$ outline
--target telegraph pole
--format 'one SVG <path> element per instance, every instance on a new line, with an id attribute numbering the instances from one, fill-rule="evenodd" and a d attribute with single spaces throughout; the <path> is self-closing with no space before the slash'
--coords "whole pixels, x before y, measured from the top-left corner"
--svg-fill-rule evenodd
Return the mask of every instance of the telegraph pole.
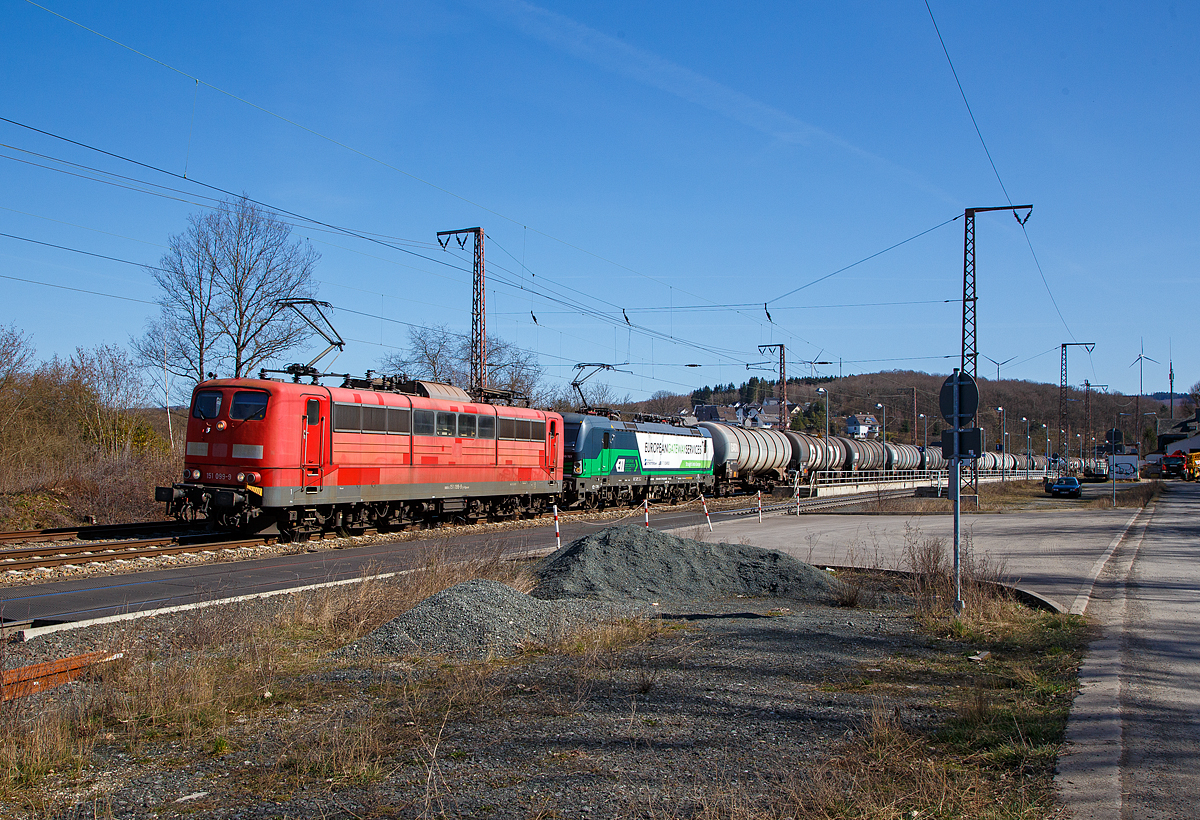
<path id="1" fill-rule="evenodd" d="M 484 248 L 484 233 L 481 227 L 437 232 L 438 243 L 445 249 L 452 237 L 464 251 L 468 236 L 474 236 L 473 292 L 470 367 L 470 386 L 477 399 L 481 398 L 488 385 L 487 370 Z"/>

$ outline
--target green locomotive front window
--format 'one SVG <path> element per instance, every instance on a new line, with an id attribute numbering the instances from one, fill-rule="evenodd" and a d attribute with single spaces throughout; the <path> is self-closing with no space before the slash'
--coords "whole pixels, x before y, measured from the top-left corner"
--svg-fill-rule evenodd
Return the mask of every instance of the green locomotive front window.
<path id="1" fill-rule="evenodd" d="M 230 419 L 237 420 L 261 420 L 265 418 L 269 397 L 269 393 L 258 391 L 239 391 L 234 394 L 229 413 Z"/>
<path id="2" fill-rule="evenodd" d="M 222 401 L 222 394 L 218 391 L 203 391 L 196 394 L 192 413 L 193 417 L 203 419 L 215 419 L 219 415 Z"/>

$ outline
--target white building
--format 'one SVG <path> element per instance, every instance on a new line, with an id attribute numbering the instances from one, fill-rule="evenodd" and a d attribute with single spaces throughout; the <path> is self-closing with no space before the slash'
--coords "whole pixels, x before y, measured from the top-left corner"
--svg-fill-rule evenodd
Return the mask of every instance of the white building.
<path id="1" fill-rule="evenodd" d="M 857 414 L 846 417 L 846 432 L 849 437 L 857 439 L 865 439 L 879 436 L 881 427 L 879 422 L 873 415 L 865 414 Z"/>

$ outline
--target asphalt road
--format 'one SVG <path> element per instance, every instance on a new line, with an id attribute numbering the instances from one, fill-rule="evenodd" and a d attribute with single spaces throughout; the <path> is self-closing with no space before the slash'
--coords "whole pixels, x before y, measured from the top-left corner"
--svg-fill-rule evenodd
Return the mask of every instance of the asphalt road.
<path id="1" fill-rule="evenodd" d="M 1131 533 L 1100 576 L 1095 598 L 1087 612 L 1102 624 L 1103 636 L 1093 644 L 1081 673 L 1081 691 L 1075 702 L 1066 750 L 1060 759 L 1059 787 L 1079 818 L 1171 818 L 1193 816 L 1200 792 L 1200 610 L 1200 485 L 1171 481 L 1169 492 L 1158 500 L 1145 521 Z"/>
<path id="2" fill-rule="evenodd" d="M 1085 509 L 962 515 L 963 554 L 1005 570 L 1014 584 L 1039 596 L 1066 612 L 1080 592 L 1089 585 L 1092 567 L 1136 512 L 1131 509 Z M 937 538 L 947 545 L 952 542 L 953 522 L 948 514 L 933 515 L 815 515 L 766 517 L 760 525 L 755 518 L 717 522 L 713 538 L 730 541 L 741 541 L 786 552 L 816 565 L 840 565 L 907 570 L 906 546 Z"/>

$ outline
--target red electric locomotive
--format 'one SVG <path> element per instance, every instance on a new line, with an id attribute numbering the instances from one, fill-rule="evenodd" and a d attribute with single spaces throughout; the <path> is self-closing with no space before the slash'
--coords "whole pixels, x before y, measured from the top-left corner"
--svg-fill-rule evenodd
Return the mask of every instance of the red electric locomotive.
<path id="1" fill-rule="evenodd" d="M 535 409 L 474 403 L 462 389 L 438 383 L 349 378 L 338 388 L 258 379 L 227 379 L 202 382 L 194 390 L 187 433 L 184 482 L 156 489 L 156 500 L 166 502 L 168 514 L 189 521 L 204 516 L 221 527 L 261 529 L 276 523 L 284 536 L 299 538 L 332 529 L 352 531 L 430 521 L 497 519 L 545 511 L 563 490 L 563 421 L 560 415 Z"/>

